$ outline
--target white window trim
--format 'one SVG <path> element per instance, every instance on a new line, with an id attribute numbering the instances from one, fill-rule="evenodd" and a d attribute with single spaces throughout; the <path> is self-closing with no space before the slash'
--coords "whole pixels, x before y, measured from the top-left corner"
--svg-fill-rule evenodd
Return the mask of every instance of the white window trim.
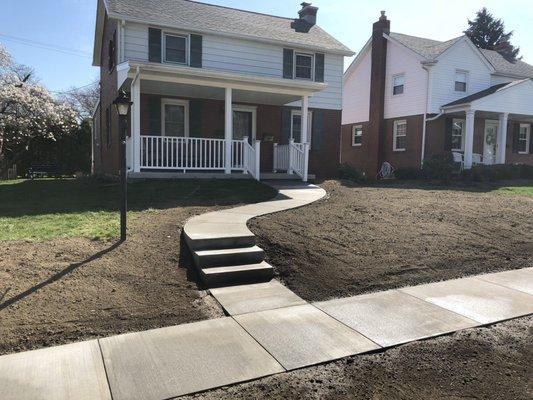
<path id="1" fill-rule="evenodd" d="M 293 60 L 293 78 L 299 80 L 314 81 L 315 77 L 315 55 L 312 53 L 300 52 L 294 51 Z M 296 69 L 297 65 L 296 63 L 297 55 L 301 55 L 310 57 L 311 59 L 311 78 L 300 78 L 296 76 Z"/>
<path id="2" fill-rule="evenodd" d="M 393 151 L 397 152 L 401 152 L 406 151 L 406 148 L 397 148 L 397 137 L 399 136 L 403 137 L 407 137 L 407 121 L 405 120 L 395 120 L 393 126 Z M 398 126 L 405 124 L 406 126 L 406 131 L 405 135 L 398 135 L 397 130 Z"/>
<path id="3" fill-rule="evenodd" d="M 307 143 L 311 144 L 312 134 L 312 119 L 313 121 L 312 115 L 313 111 L 308 111 L 308 126 L 307 139 Z M 302 113 L 301 110 L 291 110 L 290 131 L 290 139 L 293 139 L 293 119 L 294 115 L 300 115 L 301 117 Z"/>
<path id="4" fill-rule="evenodd" d="M 462 122 L 462 126 L 463 128 L 461 132 L 461 147 L 460 149 L 454 148 L 452 147 L 451 151 L 462 152 L 464 152 L 465 140 L 465 139 L 466 119 L 457 118 L 453 118 L 452 121 L 452 130 L 451 134 L 453 138 L 453 125 L 455 122 L 456 121 L 460 121 Z"/>
<path id="5" fill-rule="evenodd" d="M 395 97 L 399 97 L 404 95 L 406 90 L 406 82 L 405 73 L 397 73 L 399 74 L 395 74 L 392 76 L 391 89 L 391 96 Z M 403 82 L 404 80 L 403 87 L 403 92 L 399 94 L 394 94 L 394 89 L 395 85 L 394 83 L 395 79 L 403 76 Z"/>
<path id="6" fill-rule="evenodd" d="M 176 65 L 189 65 L 190 43 L 190 34 L 188 34 L 177 32 L 167 31 L 163 31 L 161 36 L 162 46 L 161 51 L 162 49 L 162 57 L 163 63 L 167 64 Z M 185 63 L 170 61 L 166 60 L 166 35 L 185 38 L 186 42 L 185 55 Z"/>
<path id="7" fill-rule="evenodd" d="M 531 125 L 529 124 L 520 124 L 520 130 L 525 127 L 527 129 L 526 132 L 526 150 L 524 151 L 518 151 L 518 154 L 529 154 L 530 143 L 531 137 Z"/>
<path id="8" fill-rule="evenodd" d="M 252 140 L 256 140 L 257 132 L 256 134 L 257 126 L 257 107 L 255 106 L 241 105 L 236 104 L 238 105 L 233 105 L 232 110 L 234 111 L 247 112 L 251 112 L 252 114 Z"/>
<path id="9" fill-rule="evenodd" d="M 469 71 L 465 70 L 457 69 L 455 72 L 453 82 L 453 89 L 455 93 L 459 93 L 466 94 L 469 92 Z M 463 93 L 463 91 L 458 91 L 455 89 L 456 77 L 456 76 L 458 73 L 462 73 L 466 75 L 465 76 L 466 89 Z"/>
<path id="10" fill-rule="evenodd" d="M 362 138 L 363 134 L 363 126 L 361 125 L 355 125 L 353 126 L 352 127 L 352 147 L 359 147 L 363 144 L 361 143 L 355 143 L 354 138 L 356 137 L 354 136 L 358 136 Z M 356 131 L 360 131 L 361 133 L 360 135 L 356 135 Z"/>
<path id="11" fill-rule="evenodd" d="M 189 102 L 190 101 L 186 100 L 167 98 L 161 98 L 161 136 L 166 136 L 165 127 L 165 105 L 179 105 L 184 106 L 184 125 L 185 137 L 189 137 Z"/>

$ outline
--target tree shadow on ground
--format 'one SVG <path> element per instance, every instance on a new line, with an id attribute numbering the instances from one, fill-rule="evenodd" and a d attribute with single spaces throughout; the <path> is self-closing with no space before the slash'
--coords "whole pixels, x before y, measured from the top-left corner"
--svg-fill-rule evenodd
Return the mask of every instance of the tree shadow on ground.
<path id="1" fill-rule="evenodd" d="M 117 211 L 120 199 L 120 189 L 117 182 L 103 182 L 92 179 L 42 179 L 0 183 L 0 217 L 16 217 L 37 215 L 108 211 L 109 212 Z M 163 209 L 187 206 L 226 206 L 244 203 L 252 203 L 268 200 L 276 195 L 276 191 L 271 187 L 252 180 L 206 180 L 159 180 L 131 181 L 128 186 L 128 210 L 133 211 L 141 211 L 149 209 Z"/>

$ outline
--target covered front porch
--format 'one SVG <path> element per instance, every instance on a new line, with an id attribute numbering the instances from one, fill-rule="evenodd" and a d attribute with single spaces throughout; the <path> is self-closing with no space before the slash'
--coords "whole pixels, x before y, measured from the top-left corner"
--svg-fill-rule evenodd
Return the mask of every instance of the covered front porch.
<path id="1" fill-rule="evenodd" d="M 442 114 L 446 115 L 446 120 L 449 125 L 445 127 L 450 142 L 446 145 L 452 152 L 456 161 L 461 162 L 464 169 L 470 169 L 473 165 L 480 164 L 484 165 L 514 163 L 532 163 L 533 143 L 531 139 L 531 129 L 533 121 L 533 104 L 530 100 L 533 95 L 533 82 L 528 79 L 505 84 L 501 84 L 446 105 L 442 107 Z"/>
<path id="2" fill-rule="evenodd" d="M 132 101 L 130 136 L 127 140 L 127 163 L 130 176 L 160 176 L 165 172 L 170 177 L 197 177 L 200 173 L 211 176 L 231 177 L 245 174 L 259 180 L 262 172 L 277 170 L 298 177 L 304 181 L 308 180 L 309 146 L 309 98 L 315 92 L 323 89 L 326 84 L 306 81 L 297 81 L 275 78 L 238 75 L 187 67 L 180 67 L 129 62 L 119 67 L 119 86 L 130 92 Z M 300 102 L 294 109 L 300 123 L 291 127 L 288 143 L 281 144 L 282 130 L 281 113 L 282 107 L 295 101 Z"/>

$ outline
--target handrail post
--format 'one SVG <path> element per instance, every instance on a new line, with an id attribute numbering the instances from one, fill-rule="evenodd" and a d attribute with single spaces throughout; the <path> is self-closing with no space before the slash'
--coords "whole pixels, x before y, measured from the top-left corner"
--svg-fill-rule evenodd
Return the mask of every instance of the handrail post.
<path id="1" fill-rule="evenodd" d="M 278 150 L 277 148 L 278 144 L 277 143 L 273 143 L 273 173 L 276 173 L 277 171 L 277 161 L 278 163 L 277 157 L 278 159 L 277 150 Z"/>
<path id="2" fill-rule="evenodd" d="M 255 150 L 255 166 L 254 164 L 255 170 L 255 177 L 259 182 L 260 178 L 260 140 L 256 140 L 254 144 Z"/>
<path id="3" fill-rule="evenodd" d="M 308 178 L 308 174 L 309 154 L 309 144 L 307 141 L 304 145 L 304 162 L 303 179 L 302 177 L 303 182 L 307 182 Z"/>
<path id="4" fill-rule="evenodd" d="M 289 150 L 288 159 L 289 157 L 288 164 L 289 164 L 288 167 L 287 173 L 289 174 L 293 174 L 293 167 L 292 158 L 293 152 L 294 140 L 292 137 L 289 141 Z"/>
<path id="5" fill-rule="evenodd" d="M 240 158 L 242 163 L 243 169 L 243 173 L 246 174 L 249 172 L 250 168 L 248 156 L 249 155 L 248 138 L 247 136 L 246 136 L 242 138 L 242 147 L 241 145 L 242 153 L 240 154 Z"/>

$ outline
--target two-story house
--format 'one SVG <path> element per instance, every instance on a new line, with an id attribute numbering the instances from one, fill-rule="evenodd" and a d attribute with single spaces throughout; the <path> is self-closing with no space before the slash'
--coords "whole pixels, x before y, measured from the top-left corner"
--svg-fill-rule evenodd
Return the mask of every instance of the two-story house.
<path id="1" fill-rule="evenodd" d="M 341 160 L 373 177 L 385 160 L 397 168 L 420 167 L 424 159 L 434 154 L 454 153 L 455 158 L 467 168 L 476 163 L 490 164 L 499 163 L 533 163 L 532 123 L 533 119 L 533 67 L 521 61 L 511 63 L 495 51 L 478 49 L 465 35 L 443 42 L 390 32 L 390 22 L 382 11 L 382 16 L 374 23 L 372 35 L 345 73 L 343 87 L 343 125 L 341 145 Z"/>
<path id="2" fill-rule="evenodd" d="M 100 67 L 101 97 L 94 116 L 94 168 L 97 172 L 116 173 L 118 169 L 118 117 L 112 105 L 120 90 L 129 93 L 132 103 L 127 144 L 128 175 L 150 177 L 164 173 L 249 174 L 258 179 L 263 172 L 283 171 L 307 179 L 308 171 L 319 176 L 331 176 L 337 174 L 341 124 L 343 59 L 354 53 L 315 24 L 318 9 L 304 2 L 297 18 L 285 18 L 186 0 L 98 0 L 93 64 Z"/>

